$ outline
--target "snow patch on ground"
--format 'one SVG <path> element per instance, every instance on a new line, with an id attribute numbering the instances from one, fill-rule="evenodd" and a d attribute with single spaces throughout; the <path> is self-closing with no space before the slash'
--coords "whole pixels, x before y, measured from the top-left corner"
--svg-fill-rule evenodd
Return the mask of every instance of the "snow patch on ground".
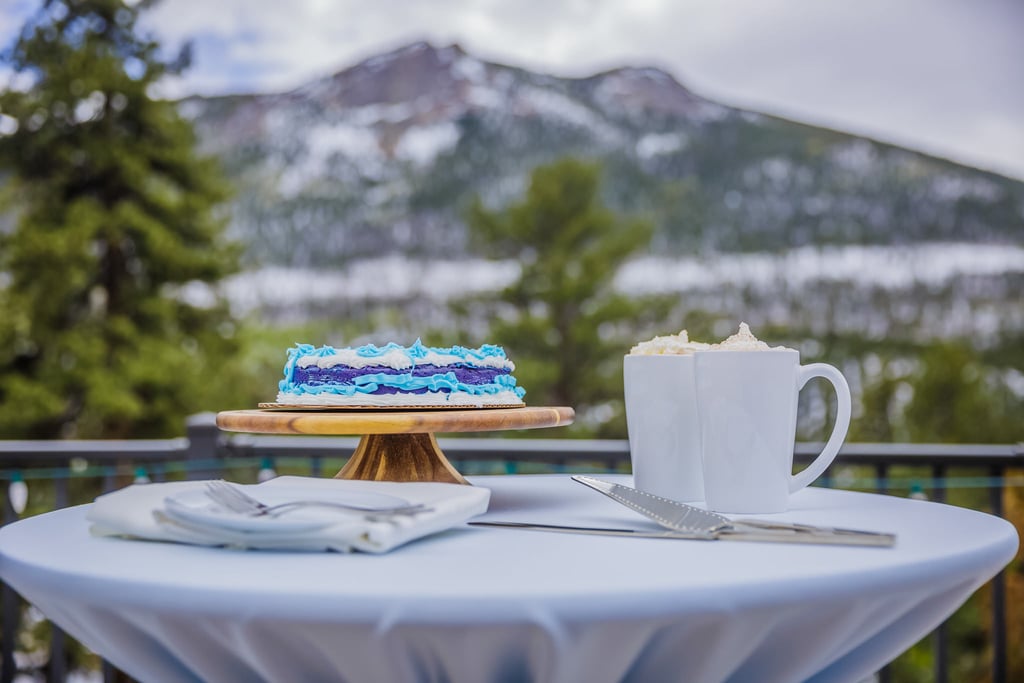
<path id="1" fill-rule="evenodd" d="M 875 286 L 887 289 L 902 289 L 918 284 L 939 285 L 955 277 L 973 275 L 988 276 L 1024 271 L 1024 248 L 1005 245 L 930 244 L 911 247 L 851 246 L 828 248 L 804 247 L 777 254 L 759 253 L 681 258 L 647 257 L 632 261 L 619 271 L 615 282 L 621 290 L 636 294 L 710 289 L 724 286 L 801 287 L 820 281 L 847 281 L 860 286 Z"/>
<path id="2" fill-rule="evenodd" d="M 391 301 L 425 296 L 432 300 L 446 301 L 469 294 L 497 289 L 512 283 L 521 271 L 517 262 L 509 261 L 468 260 L 462 261 L 414 261 L 398 255 L 356 262 L 344 270 L 316 270 L 279 267 L 270 267 L 237 275 L 225 281 L 225 291 L 233 306 L 242 313 L 264 306 L 278 307 L 335 300 L 352 300 Z"/>
<path id="3" fill-rule="evenodd" d="M 314 126 L 307 132 L 305 153 L 302 158 L 284 166 L 283 172 L 278 181 L 278 190 L 283 197 L 291 197 L 300 193 L 310 182 L 328 175 L 328 170 L 332 157 L 339 156 L 354 161 L 368 173 L 383 164 L 384 156 L 376 136 L 371 129 L 343 122 L 327 125 Z"/>
<path id="4" fill-rule="evenodd" d="M 1004 245 L 935 244 L 912 247 L 851 246 L 830 248 L 798 248 L 779 254 L 728 254 L 706 257 L 644 257 L 625 264 L 618 273 L 615 282 L 617 290 L 634 295 L 696 291 L 733 290 L 744 287 L 755 287 L 770 291 L 784 285 L 790 288 L 810 287 L 819 282 L 850 282 L 852 286 L 877 287 L 894 291 L 917 285 L 936 286 L 961 276 L 994 276 L 1024 272 L 1024 248 Z M 281 267 L 270 267 L 237 275 L 226 281 L 226 292 L 231 303 L 244 312 L 266 305 L 275 307 L 330 300 L 392 301 L 420 297 L 442 302 L 467 294 L 500 290 L 515 281 L 521 271 L 519 262 L 476 259 L 457 261 L 416 261 L 397 254 L 354 263 L 344 270 L 315 270 Z"/>
<path id="5" fill-rule="evenodd" d="M 396 156 L 421 166 L 425 166 L 431 163 L 441 154 L 455 147 L 460 137 L 459 129 L 455 123 L 448 121 L 428 126 L 412 126 L 405 131 L 395 149 Z"/>
<path id="6" fill-rule="evenodd" d="M 519 91 L 518 95 L 522 105 L 538 114 L 560 119 L 571 125 L 592 129 L 595 133 L 608 140 L 618 139 L 618 132 L 611 126 L 606 123 L 594 111 L 564 95 L 545 89 L 534 87 L 526 87 Z"/>
<path id="7" fill-rule="evenodd" d="M 669 154 L 685 148 L 688 143 L 688 137 L 681 133 L 653 133 L 642 136 L 636 145 L 636 151 L 638 156 L 643 159 L 648 159 L 658 155 Z"/>

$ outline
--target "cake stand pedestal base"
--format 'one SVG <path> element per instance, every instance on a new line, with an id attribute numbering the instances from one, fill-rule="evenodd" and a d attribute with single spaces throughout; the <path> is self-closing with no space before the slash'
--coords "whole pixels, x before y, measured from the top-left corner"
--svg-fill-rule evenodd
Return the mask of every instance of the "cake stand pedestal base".
<path id="1" fill-rule="evenodd" d="M 444 455 L 432 433 L 415 433 L 411 434 L 373 434 L 363 435 L 351 458 L 333 478 L 385 481 L 421 481 L 465 484 L 469 483 L 451 464 Z"/>

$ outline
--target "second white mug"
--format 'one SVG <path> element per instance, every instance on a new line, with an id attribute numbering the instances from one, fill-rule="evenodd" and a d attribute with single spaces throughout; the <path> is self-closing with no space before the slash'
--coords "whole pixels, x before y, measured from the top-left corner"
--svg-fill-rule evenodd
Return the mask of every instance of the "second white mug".
<path id="1" fill-rule="evenodd" d="M 845 378 L 836 367 L 822 363 L 800 365 L 797 350 L 779 349 L 751 351 L 699 351 L 695 356 L 694 365 L 701 440 L 705 500 L 709 510 L 730 513 L 770 513 L 786 511 L 790 494 L 816 480 L 831 463 L 843 442 L 849 425 L 851 410 L 850 392 Z M 793 476 L 792 467 L 795 442 L 798 392 L 813 377 L 824 377 L 835 387 L 838 403 L 835 425 L 823 450 L 807 468 Z"/>

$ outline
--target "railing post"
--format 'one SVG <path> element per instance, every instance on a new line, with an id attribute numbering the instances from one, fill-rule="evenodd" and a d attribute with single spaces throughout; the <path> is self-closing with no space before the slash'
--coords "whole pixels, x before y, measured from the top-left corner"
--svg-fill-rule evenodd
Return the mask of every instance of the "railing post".
<path id="1" fill-rule="evenodd" d="M 0 594 L 2 594 L 2 617 L 0 617 L 0 627 L 3 631 L 2 652 L 0 656 L 0 683 L 11 683 L 15 677 L 15 665 L 14 652 L 20 618 L 20 599 L 16 592 L 5 583 L 0 582 Z M 2 512 L 3 525 L 16 521 L 18 517 L 7 495 L 3 495 Z"/>
<path id="2" fill-rule="evenodd" d="M 934 651 L 934 679 L 936 683 L 948 683 L 948 666 L 949 654 L 947 621 L 945 621 L 936 628 L 933 635 Z M 941 464 L 932 465 L 932 484 L 931 488 L 933 500 L 942 503 L 946 502 L 945 478 L 947 469 Z"/>
<path id="3" fill-rule="evenodd" d="M 1005 683 L 1007 678 L 1006 591 L 1006 579 L 1005 570 L 1001 570 L 992 580 L 992 632 L 993 646 L 992 679 L 993 683 Z M 1004 469 L 997 465 L 991 467 L 989 473 L 992 483 L 989 489 L 990 503 L 993 514 L 1005 519 L 1005 512 L 1003 504 L 1003 496 L 1004 490 L 1003 483 Z"/>
<path id="4" fill-rule="evenodd" d="M 63 683 L 67 678 L 66 663 L 66 634 L 56 625 L 51 622 L 51 626 L 49 661 L 47 675 L 47 680 L 51 683 Z M 54 479 L 54 488 L 55 494 L 54 509 L 65 509 L 69 504 L 68 478 L 64 475 Z"/>
<path id="5" fill-rule="evenodd" d="M 884 462 L 878 462 L 875 467 L 875 477 L 876 481 L 875 486 L 876 492 L 883 494 L 888 494 L 888 464 Z"/>
<path id="6" fill-rule="evenodd" d="M 188 444 L 186 452 L 186 479 L 193 480 L 203 478 L 196 463 L 205 460 L 212 460 L 216 458 L 220 435 L 220 431 L 216 425 L 216 415 L 211 412 L 190 415 L 186 421 L 186 433 L 188 440 Z"/>
<path id="7" fill-rule="evenodd" d="M 881 494 L 888 494 L 888 463 L 880 462 L 875 465 L 875 491 Z M 888 663 L 878 671 L 878 683 L 889 683 L 891 680 L 891 670 Z"/>

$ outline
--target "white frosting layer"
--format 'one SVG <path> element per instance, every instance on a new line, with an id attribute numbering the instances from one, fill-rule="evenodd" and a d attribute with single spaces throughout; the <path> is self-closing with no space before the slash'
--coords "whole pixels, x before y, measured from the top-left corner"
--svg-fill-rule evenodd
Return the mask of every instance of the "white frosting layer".
<path id="1" fill-rule="evenodd" d="M 341 365 L 357 368 L 382 366 L 400 370 L 411 368 L 415 365 L 432 365 L 443 367 L 458 364 L 467 364 L 476 367 L 486 367 L 513 371 L 515 366 L 510 360 L 496 356 L 491 356 L 480 358 L 469 358 L 452 354 L 444 354 L 430 351 L 413 361 L 407 353 L 396 349 L 378 356 L 369 356 L 358 353 L 358 349 L 342 348 L 329 355 L 319 356 L 305 356 L 297 360 L 296 365 L 302 368 L 313 366 L 328 368 Z"/>
<path id="2" fill-rule="evenodd" d="M 463 392 L 429 392 L 422 394 L 396 394 L 384 395 L 358 394 L 351 396 L 344 396 L 330 393 L 310 394 L 278 393 L 277 403 L 291 405 L 337 406 L 387 407 L 415 406 L 458 406 L 471 407 L 494 406 L 521 406 L 524 400 L 512 391 L 504 391 L 499 393 L 475 395 Z"/>
<path id="3" fill-rule="evenodd" d="M 650 340 L 638 343 L 631 349 L 629 355 L 683 355 L 692 354 L 697 351 L 707 349 L 710 345 L 700 342 L 691 342 L 685 329 L 676 335 L 657 336 Z"/>

